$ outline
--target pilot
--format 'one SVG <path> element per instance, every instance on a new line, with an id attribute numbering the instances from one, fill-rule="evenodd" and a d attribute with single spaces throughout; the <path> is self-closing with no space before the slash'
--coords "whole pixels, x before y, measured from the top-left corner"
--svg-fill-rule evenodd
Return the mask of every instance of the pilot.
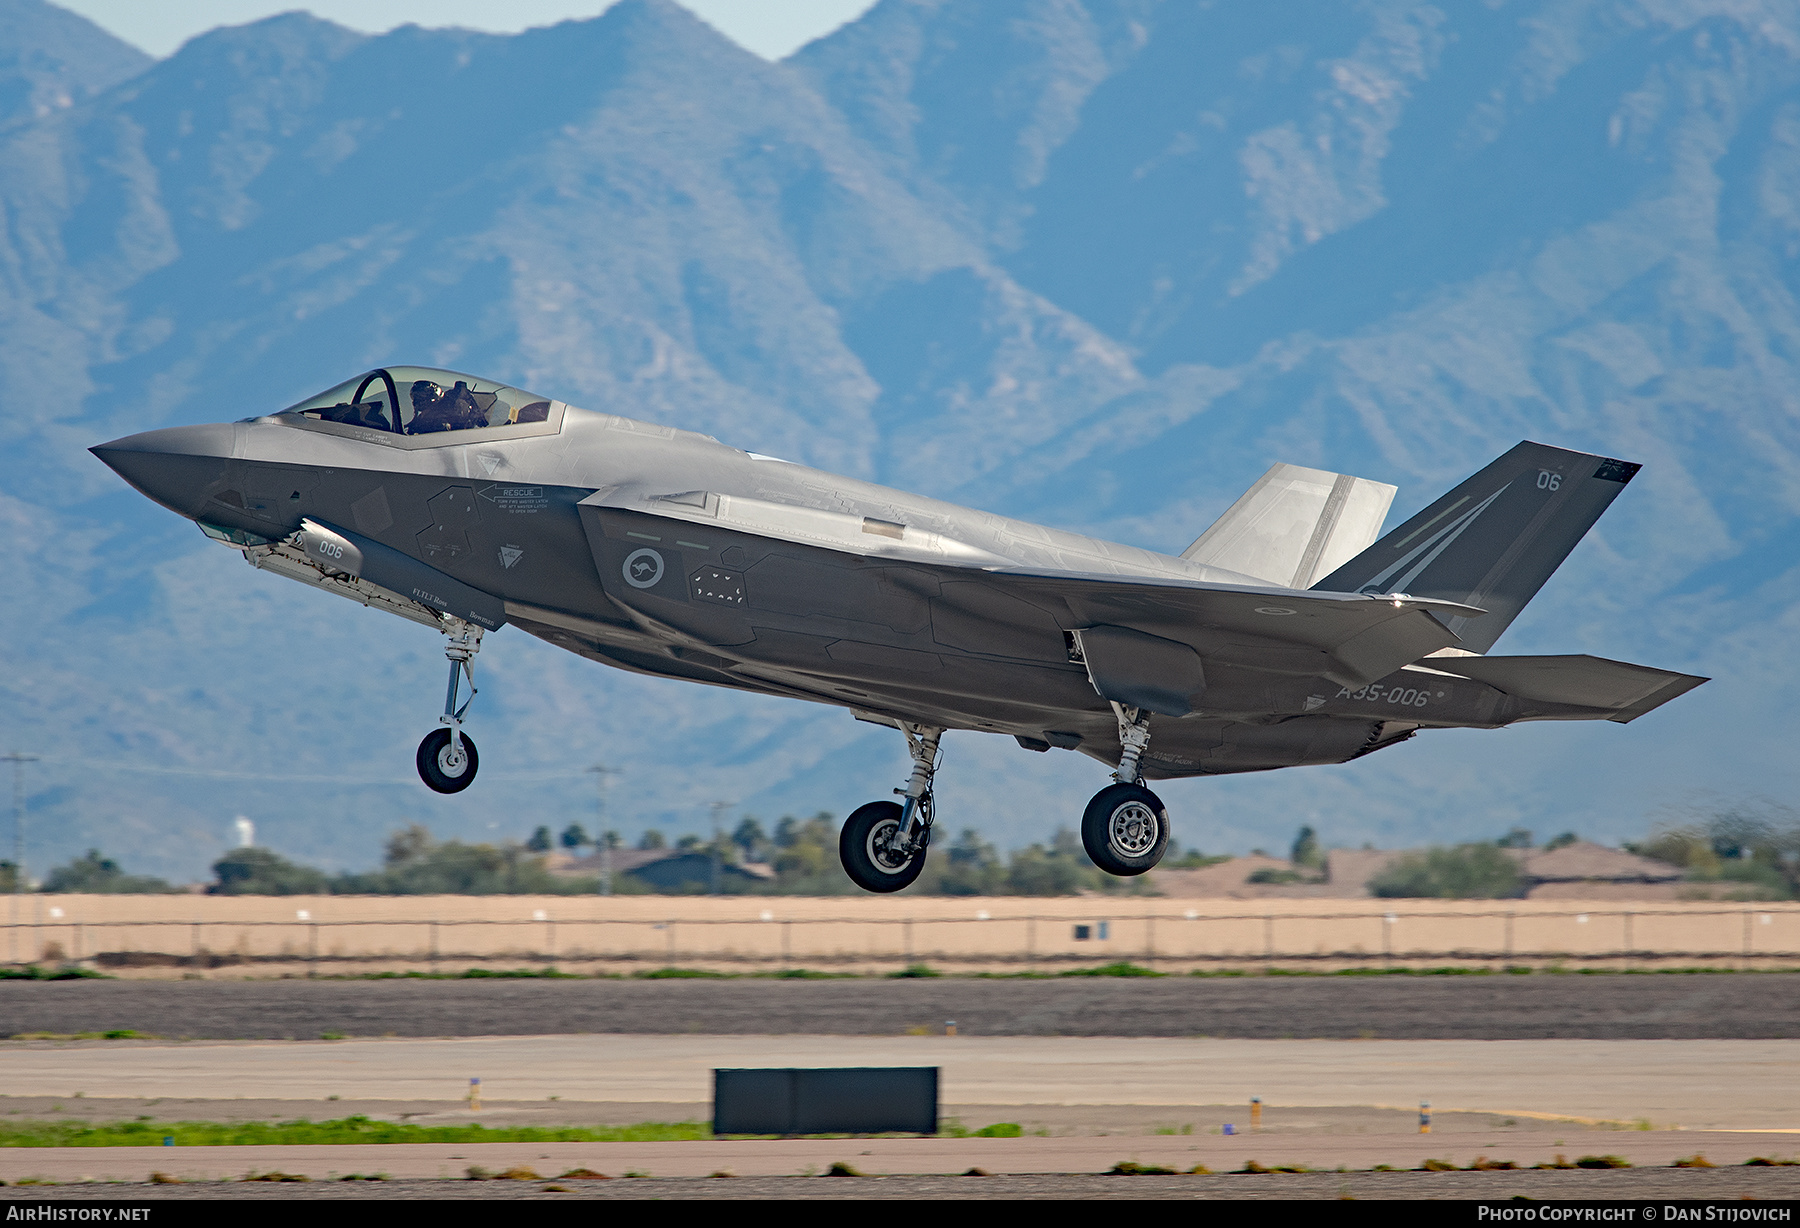
<path id="1" fill-rule="evenodd" d="M 485 426 L 486 420 L 465 382 L 460 380 L 447 392 L 431 380 L 417 380 L 411 386 L 411 398 L 415 415 L 407 430 L 414 434 L 450 430 L 459 430 Z"/>

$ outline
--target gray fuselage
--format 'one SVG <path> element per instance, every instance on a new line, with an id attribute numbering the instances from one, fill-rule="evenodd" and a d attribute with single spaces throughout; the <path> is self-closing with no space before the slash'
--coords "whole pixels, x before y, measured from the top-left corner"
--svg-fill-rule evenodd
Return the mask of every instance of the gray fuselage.
<path id="1" fill-rule="evenodd" d="M 544 422 L 417 436 L 282 416 L 153 432 L 95 449 L 110 465 L 165 506 L 201 523 L 279 543 L 312 519 L 376 541 L 503 602 L 506 620 L 577 654 L 633 671 L 833 704 L 871 718 L 1008 734 L 1030 749 L 1075 748 L 1110 764 L 1120 753 L 1117 718 L 1082 662 L 1075 633 L 1093 624 L 1077 600 L 996 582 L 998 571 L 1163 579 L 1265 589 L 1274 600 L 1289 590 L 1182 559 L 991 514 L 745 452 L 701 435 L 557 405 Z M 1355 688 L 1326 678 L 1316 656 L 1225 633 L 1193 640 L 1204 661 L 1204 683 L 1186 716 L 1157 716 L 1143 772 L 1154 778 L 1342 762 L 1430 727 L 1496 727 L 1521 719 L 1592 719 L 1606 712 L 1527 699 L 1417 663 Z"/>

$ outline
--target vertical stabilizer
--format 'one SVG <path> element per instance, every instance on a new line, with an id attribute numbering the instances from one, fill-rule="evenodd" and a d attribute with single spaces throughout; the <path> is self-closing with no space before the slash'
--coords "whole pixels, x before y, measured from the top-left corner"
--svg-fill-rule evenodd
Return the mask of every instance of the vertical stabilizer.
<path id="1" fill-rule="evenodd" d="M 1182 554 L 1183 559 L 1252 576 L 1279 587 L 1305 589 L 1367 547 L 1378 535 L 1397 487 L 1326 471 L 1279 463 L 1271 467 L 1233 506 Z"/>
<path id="2" fill-rule="evenodd" d="M 1486 615 L 1445 620 L 1467 650 L 1485 653 L 1641 467 L 1633 463 L 1524 441 L 1311 587 L 1332 592 L 1403 593 L 1481 607 Z"/>

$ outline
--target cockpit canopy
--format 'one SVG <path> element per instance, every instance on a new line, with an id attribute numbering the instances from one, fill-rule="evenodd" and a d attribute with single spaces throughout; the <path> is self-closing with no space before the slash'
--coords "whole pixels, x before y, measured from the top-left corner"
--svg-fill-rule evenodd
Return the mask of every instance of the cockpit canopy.
<path id="1" fill-rule="evenodd" d="M 536 394 L 457 372 L 432 368 L 395 366 L 375 369 L 281 411 L 281 415 L 407 436 L 549 422 L 554 402 Z"/>

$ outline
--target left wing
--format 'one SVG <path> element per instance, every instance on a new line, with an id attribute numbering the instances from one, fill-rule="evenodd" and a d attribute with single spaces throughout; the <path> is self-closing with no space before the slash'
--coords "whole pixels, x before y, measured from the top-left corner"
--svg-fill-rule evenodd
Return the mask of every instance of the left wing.
<path id="1" fill-rule="evenodd" d="M 1008 568 L 985 568 L 981 571 L 998 587 L 1043 606 L 1046 598 L 1063 602 L 1079 627 L 1121 627 L 1191 647 L 1200 657 L 1290 675 L 1323 676 L 1344 686 L 1361 687 L 1437 650 L 1458 644 L 1458 638 L 1433 613 L 1466 618 L 1480 617 L 1482 610 L 1453 602 L 1396 595 L 1378 596 L 1217 585 L 1175 578 L 1102 576 Z"/>
<path id="2" fill-rule="evenodd" d="M 1288 589 L 1131 572 L 1122 557 L 1120 573 L 1079 572 L 1027 565 L 948 535 L 866 516 L 704 491 L 652 496 L 605 487 L 582 501 L 583 508 L 612 507 L 762 536 L 877 563 L 919 564 L 948 579 L 1024 600 L 1061 615 L 1056 620 L 1070 630 L 1113 627 L 1183 646 L 1204 658 L 1292 675 L 1323 676 L 1351 688 L 1366 685 L 1432 652 L 1461 642 L 1437 617 L 1473 619 L 1485 611 L 1448 600 Z M 1149 644 L 1126 669 L 1152 673 L 1167 667 L 1169 658 Z M 968 603 L 976 618 L 994 617 L 978 599 Z M 1096 543 L 1095 563 L 1103 563 L 1105 543 Z"/>

